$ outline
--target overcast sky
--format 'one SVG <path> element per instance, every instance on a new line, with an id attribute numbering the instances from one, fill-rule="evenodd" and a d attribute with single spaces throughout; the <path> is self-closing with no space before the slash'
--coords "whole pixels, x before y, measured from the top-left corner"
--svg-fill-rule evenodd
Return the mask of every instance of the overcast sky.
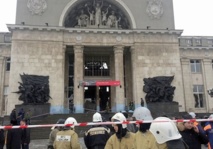
<path id="1" fill-rule="evenodd" d="M 184 31 L 182 35 L 207 36 L 213 36 L 213 0 L 173 0 L 174 5 L 175 21 L 175 28 L 178 29 L 183 29 Z M 3 32 L 8 31 L 6 25 L 7 24 L 13 24 L 15 23 L 16 3 L 17 0 L 0 0 L 0 32 Z"/>

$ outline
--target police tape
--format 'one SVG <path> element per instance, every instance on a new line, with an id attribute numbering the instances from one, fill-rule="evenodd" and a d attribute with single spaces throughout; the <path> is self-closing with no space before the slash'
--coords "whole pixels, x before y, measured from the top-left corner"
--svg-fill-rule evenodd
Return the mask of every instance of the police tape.
<path id="1" fill-rule="evenodd" d="M 85 122 L 74 124 L 50 124 L 34 125 L 28 125 L 12 126 L 11 125 L 5 126 L 0 126 L 0 129 L 15 129 L 19 128 L 23 129 L 28 128 L 43 128 L 56 127 L 66 127 L 77 126 L 82 127 L 89 126 L 106 125 L 127 124 L 135 124 L 152 123 L 157 123 L 172 122 L 176 122 L 174 123 L 181 122 L 193 122 L 191 123 L 198 122 L 205 122 L 210 121 L 208 122 L 213 122 L 213 119 L 194 119 L 186 120 L 182 119 L 179 119 L 175 120 L 157 120 L 151 120 L 137 121 L 133 121 L 113 122 Z"/>

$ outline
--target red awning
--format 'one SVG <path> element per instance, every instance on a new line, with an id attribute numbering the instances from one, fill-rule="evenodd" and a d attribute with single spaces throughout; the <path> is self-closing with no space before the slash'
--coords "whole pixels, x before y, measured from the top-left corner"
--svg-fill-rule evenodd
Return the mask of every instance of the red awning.
<path id="1" fill-rule="evenodd" d="M 80 82 L 81 87 L 82 86 L 120 86 L 120 81 L 110 80 L 97 81 L 91 80 L 93 81 L 90 80 L 88 81 L 86 81 Z"/>

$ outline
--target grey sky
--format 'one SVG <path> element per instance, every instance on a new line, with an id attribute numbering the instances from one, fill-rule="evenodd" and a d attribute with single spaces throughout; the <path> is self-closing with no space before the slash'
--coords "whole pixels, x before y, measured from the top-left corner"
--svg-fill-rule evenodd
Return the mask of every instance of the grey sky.
<path id="1" fill-rule="evenodd" d="M 213 8 L 213 0 L 173 0 L 174 5 L 175 21 L 175 28 L 178 29 L 183 29 L 184 31 L 182 35 L 188 35 L 207 36 L 213 36 L 213 22 L 212 17 L 213 11 L 212 6 Z M 16 3 L 17 0 L 0 0 L 0 32 L 3 32 L 8 31 L 6 25 L 7 24 L 13 24 L 15 23 Z"/>

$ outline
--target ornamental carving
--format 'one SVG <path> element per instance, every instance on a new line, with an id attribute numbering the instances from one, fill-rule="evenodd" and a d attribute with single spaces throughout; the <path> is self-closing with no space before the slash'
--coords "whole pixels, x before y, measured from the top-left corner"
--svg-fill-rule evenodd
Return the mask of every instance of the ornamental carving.
<path id="1" fill-rule="evenodd" d="M 146 11 L 149 16 L 153 19 L 160 19 L 160 18 L 163 14 L 164 10 L 163 12 L 162 0 L 149 0 L 148 3 L 147 9 Z"/>
<path id="2" fill-rule="evenodd" d="M 34 14 L 37 15 L 41 15 L 47 8 L 47 4 L 46 0 L 28 0 L 27 6 L 29 10 L 29 12 L 30 10 L 33 16 Z"/>
<path id="3" fill-rule="evenodd" d="M 170 76 L 160 76 L 158 77 L 148 78 L 144 78 L 144 83 L 143 90 L 146 94 L 147 93 L 145 97 L 147 103 L 148 102 L 172 102 L 173 100 L 174 93 L 175 87 L 171 86 L 171 82 L 173 81 L 174 77 L 175 76 L 168 77 Z"/>
<path id="4" fill-rule="evenodd" d="M 79 4 L 74 7 L 73 7 L 67 15 L 64 24 L 65 27 L 85 28 L 99 28 L 124 29 L 128 29 L 130 28 L 130 24 L 128 18 L 125 14 L 122 9 L 121 9 L 113 3 L 107 0 L 89 0 L 91 1 L 86 0 L 82 0 L 77 3 Z"/>
<path id="5" fill-rule="evenodd" d="M 18 81 L 19 85 L 19 89 L 17 92 L 13 92 L 19 94 L 20 94 L 19 99 L 19 100 L 24 102 L 24 104 L 40 104 L 47 103 L 51 97 L 49 96 L 50 92 L 49 87 L 49 76 L 44 76 L 32 75 L 22 74 L 24 75 L 20 75 L 22 82 L 23 83 L 19 82 Z"/>

